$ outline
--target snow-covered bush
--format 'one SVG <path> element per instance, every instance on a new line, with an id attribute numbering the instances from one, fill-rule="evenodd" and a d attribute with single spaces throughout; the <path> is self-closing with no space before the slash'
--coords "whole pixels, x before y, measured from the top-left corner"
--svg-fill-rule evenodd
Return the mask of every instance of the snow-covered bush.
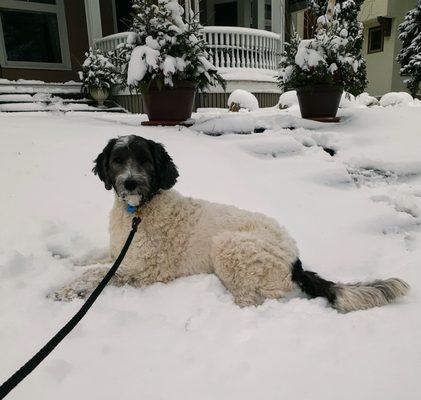
<path id="1" fill-rule="evenodd" d="M 337 3 L 335 7 L 332 21 L 327 22 L 323 16 L 318 18 L 318 28 L 313 39 L 301 40 L 298 35 L 293 36 L 291 43 L 287 44 L 281 59 L 280 72 L 278 79 L 280 87 L 286 90 L 309 86 L 324 84 L 341 87 L 346 91 L 354 95 L 361 93 L 366 85 L 366 71 L 365 62 L 361 55 L 363 28 L 356 18 L 362 2 L 361 0 L 349 0 Z"/>
<path id="2" fill-rule="evenodd" d="M 258 101 L 256 97 L 251 93 L 245 90 L 239 89 L 235 89 L 230 95 L 228 99 L 227 104 L 231 112 L 232 111 L 238 111 L 241 109 L 245 109 L 249 111 L 253 111 L 258 109 L 259 107 Z"/>
<path id="3" fill-rule="evenodd" d="M 205 43 L 200 33 L 200 25 L 195 18 L 188 21 L 183 20 L 184 9 L 176 0 L 133 0 L 133 25 L 127 43 L 118 47 L 115 56 L 118 60 L 117 64 L 122 66 L 123 81 L 131 88 L 140 91 L 146 91 L 151 84 L 160 88 L 166 86 L 172 86 L 178 81 L 188 81 L 196 83 L 198 88 L 202 89 L 210 85 L 220 84 L 224 83 L 215 66 L 210 62 Z"/>
<path id="4" fill-rule="evenodd" d="M 380 105 L 383 107 L 401 105 L 406 105 L 414 102 L 412 96 L 405 92 L 389 92 L 382 96 L 380 100 Z"/>
<path id="5" fill-rule="evenodd" d="M 288 91 L 283 93 L 280 97 L 278 103 L 278 107 L 282 109 L 288 108 L 298 104 L 298 99 L 297 94 L 295 90 L 291 91 Z"/>
<path id="6" fill-rule="evenodd" d="M 416 96 L 421 82 L 421 0 L 418 0 L 416 7 L 408 12 L 403 23 L 399 27 L 400 36 L 399 37 L 402 42 L 402 49 L 398 55 L 397 59 L 401 66 L 400 74 L 404 76 L 409 76 L 409 78 L 404 81 L 414 97 Z"/>
<path id="7" fill-rule="evenodd" d="M 104 53 L 99 50 L 93 50 L 92 48 L 85 54 L 86 58 L 82 66 L 82 70 L 79 73 L 80 80 L 82 81 L 82 89 L 84 92 L 88 92 L 90 88 L 109 89 L 115 84 L 118 83 L 118 75 L 115 67 Z"/>

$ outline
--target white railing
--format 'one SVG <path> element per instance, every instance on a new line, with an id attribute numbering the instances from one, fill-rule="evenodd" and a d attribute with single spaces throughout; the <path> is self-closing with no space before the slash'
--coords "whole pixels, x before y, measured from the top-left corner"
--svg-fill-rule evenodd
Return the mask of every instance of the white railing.
<path id="1" fill-rule="evenodd" d="M 98 39 L 94 40 L 94 45 L 95 49 L 98 49 L 104 52 L 112 51 L 116 49 L 119 44 L 127 42 L 127 38 L 129 34 L 129 32 L 122 32 L 115 34 L 111 35 Z"/>
<path id="2" fill-rule="evenodd" d="M 282 49 L 282 43 L 281 36 L 275 33 L 262 30 L 237 27 L 206 26 L 203 29 L 204 40 L 208 43 L 208 50 L 210 54 L 212 63 L 218 68 L 253 68 L 271 70 L 276 70 L 278 67 L 280 53 Z M 113 50 L 121 43 L 126 42 L 129 32 L 122 32 L 99 39 L 95 40 L 95 48 L 99 49 L 106 52 Z"/>
<path id="3" fill-rule="evenodd" d="M 281 35 L 275 33 L 262 30 L 247 28 L 233 27 L 206 26 L 203 29 L 205 39 L 208 44 L 208 48 L 214 65 L 219 68 L 255 68 L 273 70 L 278 68 L 280 54 L 282 47 Z"/>

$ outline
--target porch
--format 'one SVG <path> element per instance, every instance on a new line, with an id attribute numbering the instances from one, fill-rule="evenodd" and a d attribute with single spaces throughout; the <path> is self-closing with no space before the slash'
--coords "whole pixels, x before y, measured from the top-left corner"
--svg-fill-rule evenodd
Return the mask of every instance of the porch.
<path id="1" fill-rule="evenodd" d="M 267 107 L 275 105 L 279 98 L 280 92 L 275 79 L 280 54 L 283 44 L 282 37 L 277 33 L 256 29 L 240 27 L 218 26 L 205 26 L 203 32 L 212 61 L 228 84 L 225 91 L 220 87 L 216 87 L 205 93 L 199 93 L 196 97 L 195 108 L 210 107 L 225 107 L 230 93 L 234 90 L 240 88 L 252 92 L 258 99 L 261 107 Z M 113 94 L 116 101 L 131 112 L 143 112 L 140 95 L 131 94 L 128 90 L 119 90 Z M 126 42 L 129 32 L 122 32 L 94 40 L 94 47 L 105 52 L 114 50 L 120 44 Z"/>

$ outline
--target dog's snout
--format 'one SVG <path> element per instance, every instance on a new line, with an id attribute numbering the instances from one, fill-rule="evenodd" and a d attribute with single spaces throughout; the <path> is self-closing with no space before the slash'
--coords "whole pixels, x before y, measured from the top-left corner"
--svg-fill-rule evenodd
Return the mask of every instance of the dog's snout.
<path id="1" fill-rule="evenodd" d="M 125 189 L 130 190 L 128 191 L 133 191 L 137 186 L 137 182 L 135 180 L 131 179 L 128 179 L 124 181 L 124 185 Z"/>

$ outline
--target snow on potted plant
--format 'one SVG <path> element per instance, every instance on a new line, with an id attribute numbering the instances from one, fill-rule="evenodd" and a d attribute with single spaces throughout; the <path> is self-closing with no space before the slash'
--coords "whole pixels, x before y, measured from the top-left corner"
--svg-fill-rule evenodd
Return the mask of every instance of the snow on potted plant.
<path id="1" fill-rule="evenodd" d="M 116 68 L 110 61 L 108 57 L 103 54 L 100 50 L 93 50 L 92 47 L 86 55 L 86 58 L 82 66 L 82 70 L 79 72 L 79 76 L 82 82 L 82 91 L 91 95 L 93 99 L 97 101 L 98 106 L 104 106 L 104 102 L 108 97 L 112 86 L 118 82 Z"/>
<path id="2" fill-rule="evenodd" d="M 338 109 L 343 91 L 356 95 L 362 92 L 367 83 L 365 62 L 361 55 L 362 37 L 362 26 L 356 19 L 363 0 L 350 0 L 334 5 L 335 1 L 324 2 L 324 6 L 319 6 L 317 2 L 312 0 L 310 4 L 315 12 L 321 14 L 317 20 L 318 27 L 313 39 L 301 40 L 296 34 L 292 39 L 291 43 L 287 45 L 281 59 L 280 72 L 278 79 L 279 85 L 284 91 L 296 89 L 301 112 L 303 118 L 335 118 Z"/>
<path id="3" fill-rule="evenodd" d="M 224 81 L 210 61 L 205 48 L 206 44 L 202 38 L 200 32 L 201 27 L 197 20 L 193 18 L 187 21 L 183 19 L 184 8 L 175 0 L 134 0 L 133 5 L 134 14 L 133 25 L 126 44 L 117 49 L 117 59 L 122 60 L 129 60 L 126 68 L 122 67 L 122 74 L 130 90 L 135 90 L 142 94 L 143 102 L 150 121 L 184 121 L 191 116 L 196 90 L 200 90 L 212 85 L 220 84 L 224 86 Z"/>

